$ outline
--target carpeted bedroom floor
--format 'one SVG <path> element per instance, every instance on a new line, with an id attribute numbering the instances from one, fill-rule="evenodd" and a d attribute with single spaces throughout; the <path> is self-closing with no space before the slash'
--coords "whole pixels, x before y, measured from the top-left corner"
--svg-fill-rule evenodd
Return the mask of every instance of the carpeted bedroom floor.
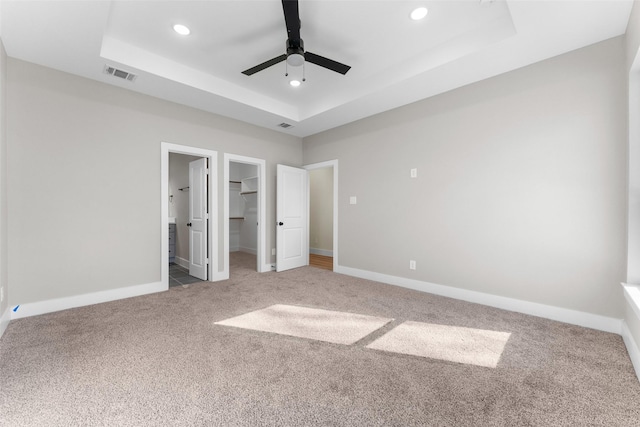
<path id="1" fill-rule="evenodd" d="M 174 287 L 166 292 L 12 321 L 0 342 L 0 425 L 13 426 L 529 426 L 640 426 L 640 386 L 620 336 L 345 276 L 309 267 L 281 273 L 254 273 L 255 257 L 238 253 L 232 255 L 231 280 Z M 495 368 L 378 350 L 367 346 L 406 322 L 508 333 L 508 338 Z M 346 345 L 214 324 L 218 322 L 279 304 L 395 319 L 353 344 Z"/>

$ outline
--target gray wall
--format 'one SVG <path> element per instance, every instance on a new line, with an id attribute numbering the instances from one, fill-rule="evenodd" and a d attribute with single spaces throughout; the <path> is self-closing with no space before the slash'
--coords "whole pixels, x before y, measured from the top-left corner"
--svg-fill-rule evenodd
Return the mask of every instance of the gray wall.
<path id="1" fill-rule="evenodd" d="M 619 282 L 624 281 L 626 241 L 626 86 L 625 45 L 621 37 L 305 139 L 304 164 L 340 159 L 340 265 L 617 317 L 623 316 Z M 302 165 L 300 139 L 9 58 L 7 74 L 7 139 L 11 162 L 8 175 L 9 190 L 8 266 L 0 274 L 9 273 L 10 305 L 20 304 L 160 281 L 160 141 L 218 150 L 220 171 L 223 151 L 267 160 L 267 224 L 275 223 L 275 164 Z M 266 248 L 275 247 L 274 229 L 268 228 Z M 408 259 L 417 259 L 417 272 L 408 271 Z M 409 168 L 418 168 L 418 179 L 409 179 Z M 347 204 L 351 195 L 358 196 L 358 205 Z M 219 181 L 219 203 L 222 208 L 222 185 Z M 7 197 L 0 197 L 5 210 Z M 6 214 L 0 220 L 6 228 Z M 223 221 L 219 211 L 220 234 Z"/>
<path id="2" fill-rule="evenodd" d="M 631 284 L 640 285 L 640 261 L 638 257 L 640 253 L 640 158 L 640 117 L 638 117 L 640 110 L 640 69 L 631 70 L 632 64 L 640 49 L 640 3 L 635 0 L 626 36 L 627 58 L 626 62 L 630 85 L 628 94 L 630 111 L 629 122 L 629 218 L 628 267 L 626 281 Z M 637 345 L 640 345 L 640 321 L 629 304 L 625 299 L 625 314 L 624 319 Z"/>
<path id="3" fill-rule="evenodd" d="M 7 139 L 6 100 L 7 84 L 6 80 L 7 70 L 7 57 L 1 38 L 0 40 L 0 288 L 2 288 L 4 293 L 4 300 L 0 305 L 0 319 L 9 307 L 8 270 L 8 239 L 7 182 Z M 4 323 L 0 323 L 0 336 L 9 320 Z"/>
<path id="4" fill-rule="evenodd" d="M 640 284 L 640 69 L 632 70 L 632 64 L 636 57 L 640 44 L 640 6 L 638 2 L 634 2 L 626 36 L 626 43 L 627 51 L 626 58 L 629 87 L 628 91 L 629 119 L 629 192 L 628 229 L 627 277 L 626 282 Z"/>
<path id="5" fill-rule="evenodd" d="M 634 0 L 633 8 L 630 17 L 627 29 L 625 36 L 626 40 L 627 56 L 627 68 L 630 68 L 634 60 L 640 46 L 640 3 L 638 0 Z"/>
<path id="6" fill-rule="evenodd" d="M 275 224 L 275 170 L 277 162 L 298 167 L 303 163 L 300 139 L 64 73 L 10 58 L 7 71 L 8 89 L 8 148 L 11 158 L 8 177 L 9 193 L 9 262 L 10 303 L 14 305 L 160 281 L 160 145 L 162 141 L 219 151 L 218 169 L 222 171 L 223 152 L 265 159 L 267 163 L 267 224 Z M 218 187 L 220 236 L 222 232 L 222 179 Z M 267 229 L 266 248 L 275 247 L 275 229 Z M 221 260 L 223 241 L 220 237 L 219 254 Z"/>
<path id="7" fill-rule="evenodd" d="M 304 163 L 308 164 L 334 159 L 340 160 L 339 197 L 339 265 L 620 318 L 623 314 L 621 287 L 626 267 L 626 131 L 626 76 L 624 39 L 620 37 L 523 68 L 518 70 L 304 139 Z M 410 258 L 417 261 L 417 271 L 408 270 Z M 418 168 L 418 178 L 410 179 L 410 168 Z M 358 197 L 357 205 L 349 205 L 349 195 Z"/>

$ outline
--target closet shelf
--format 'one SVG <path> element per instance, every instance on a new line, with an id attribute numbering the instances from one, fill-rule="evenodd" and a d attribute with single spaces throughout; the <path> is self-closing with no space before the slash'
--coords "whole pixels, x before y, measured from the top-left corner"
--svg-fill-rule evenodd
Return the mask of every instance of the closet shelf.
<path id="1" fill-rule="evenodd" d="M 242 217 L 231 217 L 228 219 L 233 220 L 243 220 L 246 218 Z"/>

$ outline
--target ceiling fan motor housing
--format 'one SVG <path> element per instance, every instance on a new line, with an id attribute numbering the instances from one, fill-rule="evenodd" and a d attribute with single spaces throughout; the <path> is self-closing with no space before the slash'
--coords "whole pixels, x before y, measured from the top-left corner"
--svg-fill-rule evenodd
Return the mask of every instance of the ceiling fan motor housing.
<path id="1" fill-rule="evenodd" d="M 302 39 L 293 39 L 289 38 L 286 43 L 287 63 L 292 66 L 301 66 L 304 62 L 304 43 Z"/>

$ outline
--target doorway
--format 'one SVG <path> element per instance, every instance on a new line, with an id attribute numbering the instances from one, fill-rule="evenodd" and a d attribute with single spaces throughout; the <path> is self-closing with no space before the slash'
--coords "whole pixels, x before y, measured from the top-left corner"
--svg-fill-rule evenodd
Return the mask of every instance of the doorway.
<path id="1" fill-rule="evenodd" d="M 206 159 L 202 157 L 177 153 L 169 153 L 169 287 L 192 284 L 200 281 L 207 280 L 206 263 L 208 243 L 206 239 L 206 200 L 207 196 L 205 172 L 207 168 Z"/>
<path id="2" fill-rule="evenodd" d="M 310 235 L 310 219 L 311 199 L 316 196 L 310 194 L 310 172 L 320 169 L 327 169 L 326 173 L 329 177 L 329 184 L 324 184 L 328 189 L 328 197 L 323 198 L 327 214 L 323 215 L 323 219 L 328 223 L 329 231 L 323 234 L 329 234 L 327 248 L 322 251 L 315 247 L 316 253 L 325 253 L 325 257 L 333 258 L 328 268 L 335 272 L 339 268 L 338 255 L 338 160 L 331 160 L 298 168 L 284 165 L 277 164 L 276 218 L 276 245 L 277 249 L 276 270 L 278 272 L 309 265 L 309 259 L 312 254 L 310 243 L 314 236 Z"/>
<path id="3" fill-rule="evenodd" d="M 257 257 L 258 213 L 258 185 L 257 166 L 252 164 L 229 162 L 229 244 L 230 270 L 234 264 L 231 260 L 233 253 L 241 252 L 244 256 L 242 258 L 244 264 L 251 259 L 256 271 L 258 268 Z"/>
<path id="4" fill-rule="evenodd" d="M 335 271 L 338 265 L 338 160 L 334 160 L 303 166 L 309 173 L 309 265 Z"/>
<path id="5" fill-rule="evenodd" d="M 197 281 L 207 280 L 211 281 L 222 280 L 218 271 L 218 246 L 214 237 L 217 235 L 217 152 L 210 150 L 162 142 L 161 148 L 161 281 L 165 289 L 169 289 L 169 261 L 171 256 L 174 262 L 178 259 L 175 245 L 171 253 L 170 234 L 173 228 L 173 242 L 178 245 L 178 238 L 181 238 L 181 259 L 183 264 L 188 261 L 189 265 L 190 275 L 198 276 Z M 170 184 L 170 160 L 172 156 L 176 162 L 187 164 L 187 180 L 185 181 L 184 173 L 178 173 Z M 191 214 L 187 219 L 182 207 L 178 210 L 177 199 L 185 199 L 184 195 L 188 200 L 187 209 Z M 185 225 L 187 231 L 180 232 L 177 225 Z M 188 260 L 184 256 L 188 253 Z"/>
<path id="6" fill-rule="evenodd" d="M 226 153 L 224 157 L 224 178 L 223 182 L 224 194 L 224 247 L 223 251 L 224 263 L 223 272 L 226 278 L 229 278 L 231 265 L 230 260 L 232 254 L 237 258 L 241 257 L 243 261 L 250 262 L 255 266 L 255 271 L 260 272 L 270 271 L 271 267 L 266 258 L 266 184 L 265 160 L 236 155 Z"/>

